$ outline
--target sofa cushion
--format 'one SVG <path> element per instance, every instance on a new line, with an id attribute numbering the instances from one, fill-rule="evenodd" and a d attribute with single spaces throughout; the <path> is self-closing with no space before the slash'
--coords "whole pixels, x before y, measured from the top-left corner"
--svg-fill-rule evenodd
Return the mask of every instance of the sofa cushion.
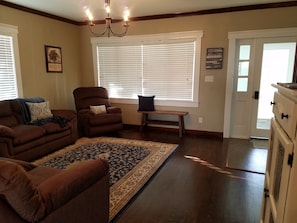
<path id="1" fill-rule="evenodd" d="M 12 127 L 16 134 L 16 136 L 14 139 L 13 144 L 16 145 L 24 144 L 25 143 L 39 138 L 46 134 L 46 130 L 41 127 L 32 125 L 17 125 L 19 126 Z"/>
<path id="2" fill-rule="evenodd" d="M 11 108 L 10 101 L 0 101 L 0 124 L 11 127 L 12 126 L 14 126 L 18 124 L 17 120 L 14 116 Z"/>
<path id="3" fill-rule="evenodd" d="M 0 105 L 1 109 L 0 112 L 0 116 L 8 116 L 12 115 L 12 110 L 10 104 L 10 102 L 8 101 L 0 101 Z"/>
<path id="4" fill-rule="evenodd" d="M 26 102 L 27 105 L 29 109 L 31 117 L 31 122 L 48 118 L 52 118 L 53 116 L 52 112 L 50 110 L 49 103 L 47 100 L 46 102 L 34 103 Z"/>
<path id="5" fill-rule="evenodd" d="M 46 208 L 44 204 L 41 196 L 38 190 L 33 184 L 29 178 L 25 170 L 18 164 L 13 162 L 0 160 L 0 193 L 13 209 L 24 219 L 30 222 L 35 222 L 42 218 L 46 213 Z"/>
<path id="6" fill-rule="evenodd" d="M 61 127 L 61 125 L 57 123 L 49 122 L 45 124 L 41 126 L 41 127 L 45 129 L 48 134 L 50 134 L 64 131 L 70 128 L 69 125 L 66 124 L 64 127 Z"/>

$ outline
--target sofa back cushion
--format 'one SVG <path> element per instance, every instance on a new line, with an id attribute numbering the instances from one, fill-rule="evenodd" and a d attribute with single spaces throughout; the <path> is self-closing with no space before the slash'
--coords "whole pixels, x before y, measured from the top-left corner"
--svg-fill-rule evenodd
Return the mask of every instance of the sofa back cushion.
<path id="1" fill-rule="evenodd" d="M 18 125 L 18 122 L 16 118 L 13 114 L 11 106 L 11 101 L 7 100 L 3 101 L 0 101 L 0 125 L 3 125 L 11 127 L 14 126 Z"/>

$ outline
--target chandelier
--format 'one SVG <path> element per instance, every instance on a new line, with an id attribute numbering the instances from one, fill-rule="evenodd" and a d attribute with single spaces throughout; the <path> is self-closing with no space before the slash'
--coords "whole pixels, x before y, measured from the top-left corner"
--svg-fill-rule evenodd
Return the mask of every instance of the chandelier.
<path id="1" fill-rule="evenodd" d="M 91 12 L 88 8 L 85 11 L 85 12 L 88 17 L 89 21 L 88 26 L 90 31 L 93 35 L 97 37 L 101 37 L 105 35 L 106 33 L 109 38 L 112 35 L 117 37 L 121 37 L 125 36 L 128 30 L 129 26 L 128 22 L 129 18 L 129 12 L 128 7 L 126 7 L 124 8 L 123 19 L 124 22 L 123 27 L 123 31 L 120 33 L 116 33 L 116 32 L 112 30 L 111 23 L 112 25 L 112 19 L 110 16 L 111 9 L 110 6 L 110 0 L 105 0 L 105 4 L 104 5 L 106 12 L 105 24 L 105 28 L 101 33 L 97 33 L 94 29 L 95 25 L 96 25 L 93 21 L 93 16 Z"/>

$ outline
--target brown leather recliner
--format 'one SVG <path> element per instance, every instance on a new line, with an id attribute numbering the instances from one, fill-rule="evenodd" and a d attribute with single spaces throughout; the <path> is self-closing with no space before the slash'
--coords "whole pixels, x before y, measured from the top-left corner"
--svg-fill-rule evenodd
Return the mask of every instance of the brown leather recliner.
<path id="1" fill-rule="evenodd" d="M 73 92 L 77 113 L 78 125 L 78 130 L 83 136 L 92 137 L 102 135 L 109 132 L 116 131 L 122 129 L 122 113 L 120 108 L 114 107 L 111 106 L 111 102 L 108 93 L 107 89 L 103 87 L 78 87 Z"/>
<path id="2" fill-rule="evenodd" d="M 65 170 L 60 170 L 47 167 L 36 166 L 28 162 L 0 157 L 0 222 L 11 223 L 38 222 L 47 223 L 59 222 L 68 223 L 79 223 L 84 222 L 93 223 L 107 223 L 109 218 L 109 178 L 108 163 L 102 159 L 94 160 L 89 160 L 74 164 Z"/>

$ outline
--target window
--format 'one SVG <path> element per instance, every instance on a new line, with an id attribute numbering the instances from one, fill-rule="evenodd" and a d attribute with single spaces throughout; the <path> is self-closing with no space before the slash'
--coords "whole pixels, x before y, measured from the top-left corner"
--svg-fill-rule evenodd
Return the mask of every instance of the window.
<path id="1" fill-rule="evenodd" d="M 22 96 L 22 89 L 19 65 L 18 47 L 17 40 L 17 35 L 18 31 L 16 27 L 3 24 L 0 24 L 0 100 L 12 99 L 17 97 Z"/>
<path id="2" fill-rule="evenodd" d="M 106 87 L 112 100 L 119 103 L 136 103 L 137 95 L 143 95 L 148 96 L 155 95 L 155 102 L 162 105 L 196 107 L 198 106 L 198 85 L 200 65 L 200 55 L 202 31 L 191 32 L 164 34 L 145 36 L 127 36 L 119 39 L 111 38 L 93 38 L 92 40 L 95 70 L 95 76 L 96 84 Z"/>
<path id="3" fill-rule="evenodd" d="M 250 50 L 251 46 L 249 45 L 240 45 L 239 50 L 239 56 L 238 73 L 237 92 L 247 92 L 248 90 L 248 77 L 249 73 L 250 57 Z"/>

